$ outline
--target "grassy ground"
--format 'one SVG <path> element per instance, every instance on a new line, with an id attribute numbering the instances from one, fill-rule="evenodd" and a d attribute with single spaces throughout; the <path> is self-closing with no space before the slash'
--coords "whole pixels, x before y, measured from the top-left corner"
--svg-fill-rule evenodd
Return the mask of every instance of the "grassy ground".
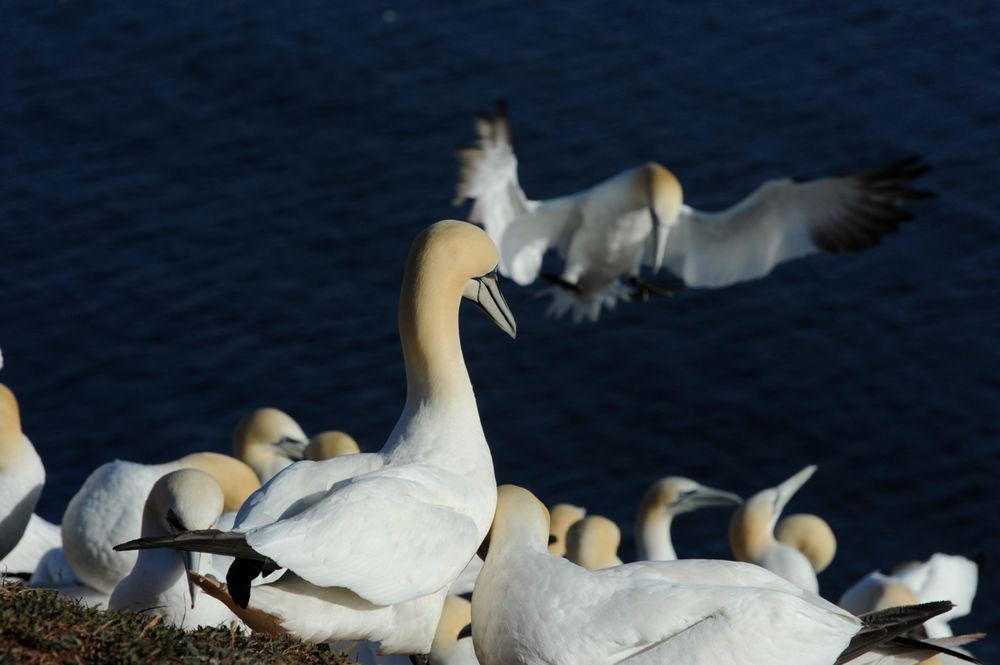
<path id="1" fill-rule="evenodd" d="M 50 592 L 25 588 L 17 585 L 0 586 L 0 663 L 79 663 L 83 664 L 220 663 L 280 663 L 345 665 L 347 660 L 333 653 L 324 645 L 310 645 L 292 639 L 258 635 L 247 636 L 222 628 L 186 632 L 161 624 L 157 617 L 129 612 L 109 612 L 83 608 Z"/>

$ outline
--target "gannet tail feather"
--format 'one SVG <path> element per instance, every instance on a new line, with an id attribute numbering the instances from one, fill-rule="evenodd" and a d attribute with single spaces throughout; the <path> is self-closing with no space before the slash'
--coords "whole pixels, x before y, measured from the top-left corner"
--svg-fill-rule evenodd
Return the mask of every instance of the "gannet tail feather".
<path id="1" fill-rule="evenodd" d="M 553 297 L 545 315 L 555 318 L 560 318 L 571 310 L 574 323 L 579 323 L 586 319 L 594 323 L 598 320 L 602 309 L 613 310 L 619 301 L 629 302 L 632 291 L 618 279 L 603 290 L 585 294 L 579 287 L 544 273 L 542 277 L 554 285 L 540 292 L 540 296 L 547 295 Z"/>
<path id="2" fill-rule="evenodd" d="M 929 619 L 950 610 L 954 605 L 948 601 L 939 601 L 929 603 L 889 608 L 864 614 L 859 617 L 865 626 L 852 639 L 849 645 L 841 654 L 834 665 L 847 663 L 868 652 L 887 646 L 892 646 L 895 639 Z M 937 649 L 936 645 L 928 644 L 928 649 Z"/>
<path id="3" fill-rule="evenodd" d="M 123 551 L 161 548 L 217 554 L 255 560 L 278 567 L 271 559 L 253 550 L 246 542 L 246 533 L 221 531 L 216 529 L 206 529 L 159 536 L 143 537 L 114 546 L 114 550 Z"/>
<path id="4" fill-rule="evenodd" d="M 469 215 L 470 221 L 482 224 L 493 241 L 499 246 L 504 229 L 519 216 L 527 212 L 532 207 L 519 185 L 517 175 L 517 160 L 512 147 L 510 130 L 505 101 L 496 101 L 494 115 L 482 113 L 476 115 L 475 124 L 477 140 L 473 146 L 459 149 L 456 154 L 459 164 L 459 180 L 453 205 L 459 205 L 467 199 L 474 199 L 475 203 Z"/>

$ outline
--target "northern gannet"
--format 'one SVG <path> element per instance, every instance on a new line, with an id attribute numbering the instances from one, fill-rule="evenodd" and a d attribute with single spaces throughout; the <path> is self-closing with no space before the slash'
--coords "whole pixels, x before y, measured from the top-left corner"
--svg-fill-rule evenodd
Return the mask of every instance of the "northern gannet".
<path id="1" fill-rule="evenodd" d="M 777 486 L 759 492 L 742 504 L 734 514 L 730 523 L 730 546 L 736 559 L 761 566 L 813 593 L 818 593 L 818 583 L 815 570 L 809 559 L 796 548 L 775 540 L 774 529 L 784 507 L 791 498 L 808 480 L 817 468 L 811 464 Z"/>
<path id="2" fill-rule="evenodd" d="M 29 523 L 45 482 L 45 471 L 41 460 L 27 436 L 23 433 L 18 402 L 13 392 L 5 384 L 0 384 L 0 560 L 8 556 L 22 538 Z M 0 573 L 13 572 L 31 572 L 0 568 Z"/>
<path id="3" fill-rule="evenodd" d="M 589 515 L 571 525 L 566 534 L 566 547 L 565 558 L 570 561 L 589 570 L 595 570 L 617 566 L 623 564 L 617 553 L 621 538 L 620 528 L 611 520 L 599 515 Z"/>
<path id="4" fill-rule="evenodd" d="M 356 454 L 361 452 L 360 448 L 355 439 L 345 432 L 332 430 L 322 432 L 311 437 L 304 451 L 304 459 L 312 461 L 319 461 L 345 455 Z"/>
<path id="5" fill-rule="evenodd" d="M 808 559 L 816 574 L 823 572 L 830 564 L 834 558 L 837 550 L 837 543 L 835 535 L 827 522 L 818 516 L 811 514 L 792 514 L 780 520 L 774 530 L 775 539 L 779 542 L 794 548 L 800 552 Z"/>
<path id="6" fill-rule="evenodd" d="M 635 534 L 639 560 L 663 561 L 676 560 L 677 556 L 673 546 L 670 531 L 673 518 L 678 515 L 705 507 L 722 506 L 738 506 L 742 501 L 737 495 L 705 486 L 687 478 L 676 476 L 669 476 L 652 484 L 643 497 L 636 521 Z"/>
<path id="7" fill-rule="evenodd" d="M 908 562 L 897 567 L 891 575 L 885 575 L 878 571 L 874 571 L 857 582 L 842 595 L 838 603 L 842 607 L 854 613 L 869 611 L 885 606 L 887 597 L 896 597 L 908 591 L 920 602 L 947 599 L 956 604 L 953 609 L 924 623 L 927 635 L 932 638 L 948 637 L 953 634 L 948 621 L 970 614 L 978 583 L 978 565 L 964 556 L 935 553 L 925 562 Z"/>
<path id="8" fill-rule="evenodd" d="M 546 547 L 549 527 L 547 510 L 529 491 L 507 484 L 499 488 L 495 522 L 484 545 L 485 563 L 472 600 L 472 633 L 476 655 L 481 665 L 609 665 L 613 664 L 756 665 L 828 665 L 842 663 L 893 642 L 902 632 L 949 607 L 948 602 L 897 608 L 859 618 L 758 566 L 737 562 L 698 560 L 635 563 L 592 572 L 549 554 Z M 909 661 L 915 662 L 929 653 L 923 651 Z"/>
<path id="9" fill-rule="evenodd" d="M 226 455 L 205 452 L 191 454 L 173 462 L 151 465 L 116 460 L 102 465 L 93 471 L 68 504 L 62 519 L 61 530 L 65 555 L 76 578 L 89 588 L 108 594 L 136 563 L 135 552 L 115 552 L 114 545 L 139 536 L 141 532 L 143 505 L 157 480 L 168 473 L 184 468 L 200 469 L 212 475 L 223 488 L 226 512 L 238 509 L 249 495 L 261 485 L 253 470 L 241 461 Z"/>
<path id="10" fill-rule="evenodd" d="M 196 586 L 188 579 L 188 572 L 199 573 L 200 554 L 170 550 L 147 550 L 139 553 L 134 567 L 117 585 L 111 594 L 109 604 L 111 610 L 129 609 L 160 616 L 170 625 L 185 629 L 193 629 L 204 626 L 210 627 L 240 622 L 223 604 L 211 597 L 197 598 Z M 208 473 L 194 469 L 184 469 L 166 474 L 155 482 L 143 507 L 142 536 L 159 536 L 195 529 L 213 528 L 222 512 L 224 499 L 221 487 Z"/>
<path id="11" fill-rule="evenodd" d="M 455 205 L 474 198 L 470 220 L 482 224 L 501 250 L 501 273 L 524 286 L 537 279 L 547 249 L 556 248 L 565 261 L 560 275 L 542 275 L 555 285 L 549 313 L 559 316 L 572 309 L 574 320 L 597 319 L 602 308 L 613 308 L 619 300 L 644 299 L 671 291 L 645 283 L 639 275 L 644 264 L 655 273 L 663 266 L 690 287 L 718 288 L 767 275 L 778 263 L 821 251 L 845 254 L 871 247 L 914 216 L 898 206 L 931 194 L 913 189 L 908 184 L 929 169 L 914 156 L 886 166 L 843 176 L 808 180 L 788 178 L 768 181 L 736 205 L 717 213 L 699 211 L 684 204 L 681 185 L 671 172 L 653 161 L 622 172 L 582 192 L 542 201 L 529 200 L 520 186 L 505 105 L 498 102 L 495 115 L 478 114 L 475 125 L 478 137 L 475 146 L 458 151 L 460 174 Z"/>
<path id="12" fill-rule="evenodd" d="M 463 598 L 451 595 L 446 598 L 440 621 L 436 630 L 430 653 L 430 665 L 479 665 L 475 655 L 471 631 L 471 603 Z"/>
<path id="13" fill-rule="evenodd" d="M 265 483 L 282 469 L 303 458 L 308 441 L 306 435 L 296 421 L 279 409 L 267 407 L 257 409 L 243 417 L 238 423 L 233 433 L 233 448 L 235 457 L 245 462 L 257 473 L 261 483 Z"/>
<path id="14" fill-rule="evenodd" d="M 162 539 L 145 539 L 125 544 L 122 548 L 169 547 L 238 555 L 229 572 L 226 589 L 206 582 L 206 591 L 226 600 L 252 629 L 291 634 L 308 641 L 368 640 L 379 642 L 383 653 L 428 654 L 448 588 L 471 558 L 490 527 L 497 496 L 491 456 L 482 428 L 459 337 L 458 312 L 462 299 L 471 300 L 511 337 L 516 336 L 515 322 L 500 292 L 496 272 L 499 254 L 485 232 L 465 222 L 445 221 L 433 225 L 418 236 L 410 249 L 400 295 L 399 328 L 406 370 L 407 399 L 397 424 L 380 452 L 345 456 L 322 462 L 300 462 L 282 471 L 243 504 L 232 533 L 198 532 Z M 287 569 L 275 582 L 250 587 L 256 574 L 280 568 Z"/>

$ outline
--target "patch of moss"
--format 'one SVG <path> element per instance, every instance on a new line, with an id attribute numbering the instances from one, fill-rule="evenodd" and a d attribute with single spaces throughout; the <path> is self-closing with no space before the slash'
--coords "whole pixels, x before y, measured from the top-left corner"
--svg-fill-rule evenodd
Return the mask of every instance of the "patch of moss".
<path id="1" fill-rule="evenodd" d="M 243 664 L 270 663 L 345 665 L 349 662 L 343 655 L 333 653 L 324 645 L 307 644 L 291 638 L 256 634 L 248 636 L 226 628 L 205 629 L 189 632 L 163 625 L 158 617 L 126 611 L 114 612 L 91 609 L 47 591 L 27 588 L 17 585 L 0 586 L 0 663 L 27 663 L 32 664 L 65 663 L 96 664 L 209 663 Z"/>

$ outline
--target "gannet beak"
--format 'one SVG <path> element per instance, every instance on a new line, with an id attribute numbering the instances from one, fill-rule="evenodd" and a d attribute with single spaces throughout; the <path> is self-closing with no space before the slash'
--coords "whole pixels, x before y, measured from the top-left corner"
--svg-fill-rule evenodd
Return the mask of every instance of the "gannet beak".
<path id="1" fill-rule="evenodd" d="M 476 304 L 496 325 L 513 338 L 516 338 L 516 322 L 499 288 L 496 269 L 486 275 L 469 280 L 463 291 L 463 298 L 470 300 Z"/>
<path id="2" fill-rule="evenodd" d="M 691 510 L 707 507 L 730 506 L 736 506 L 742 504 L 742 500 L 738 495 L 705 486 L 699 485 L 693 492 L 685 497 L 685 503 L 689 505 Z"/>
<path id="3" fill-rule="evenodd" d="M 649 210 L 652 218 L 654 253 L 653 262 L 651 267 L 654 274 L 658 273 L 663 264 L 666 246 L 666 231 L 660 218 L 653 206 L 649 206 Z"/>
<path id="4" fill-rule="evenodd" d="M 308 441 L 296 439 L 289 437 L 283 437 L 271 445 L 284 456 L 294 460 L 300 460 L 304 458 L 306 448 L 308 444 Z"/>
<path id="5" fill-rule="evenodd" d="M 780 484 L 775 488 L 778 494 L 775 504 L 775 516 L 780 515 L 785 506 L 792 497 L 811 477 L 817 469 L 816 465 L 811 465 L 804 468 L 788 479 Z"/>
<path id="6" fill-rule="evenodd" d="M 191 609 L 195 608 L 196 589 L 198 589 L 190 573 L 200 574 L 199 564 L 200 566 L 201 552 L 184 552 L 184 563 L 187 573 L 188 584 L 191 601 Z"/>

